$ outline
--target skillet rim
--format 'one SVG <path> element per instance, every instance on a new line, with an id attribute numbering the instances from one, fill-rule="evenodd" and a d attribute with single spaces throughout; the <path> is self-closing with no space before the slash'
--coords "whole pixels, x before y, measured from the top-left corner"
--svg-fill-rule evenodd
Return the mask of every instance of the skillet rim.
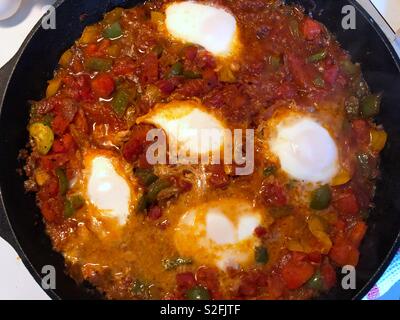
<path id="1" fill-rule="evenodd" d="M 369 279 L 361 289 L 353 296 L 351 300 L 360 300 L 368 294 L 368 293 L 387 269 L 400 247 L 400 229 L 393 244 L 378 268 Z M 381 40 L 384 44 L 391 56 L 396 66 L 399 73 L 400 73 L 400 56 L 396 52 L 393 46 L 382 30 L 377 23 L 367 11 L 355 0 L 347 0 L 351 5 L 355 6 L 359 13 L 361 13 L 363 16 L 373 28 Z"/>
<path id="2" fill-rule="evenodd" d="M 0 226 L 4 226 L 7 230 L 0 230 L 2 236 L 17 252 L 23 263 L 40 287 L 42 279 L 38 271 L 33 266 L 25 253 L 18 240 L 9 219 L 7 210 L 4 203 L 2 193 L 3 184 L 0 180 L 0 222 L 4 222 Z M 394 242 L 383 260 L 376 270 L 361 289 L 352 296 L 351 300 L 360 300 L 365 296 L 386 270 L 400 246 L 400 229 Z M 41 25 L 41 18 L 38 21 L 26 37 L 18 51 L 5 66 L 3 66 L 0 70 L 9 69 L 9 73 L 6 77 L 6 81 L 2 85 L 3 89 L 0 96 L 0 119 L 3 105 L 11 79 L 22 55 Z M 344 0 L 354 6 L 357 10 L 374 30 L 387 49 L 395 64 L 400 74 L 400 59 L 391 43 L 377 23 L 367 11 L 355 0 Z M 52 300 L 63 300 L 54 289 L 43 290 Z M 52 5 L 57 10 L 66 0 L 58 0 Z"/>

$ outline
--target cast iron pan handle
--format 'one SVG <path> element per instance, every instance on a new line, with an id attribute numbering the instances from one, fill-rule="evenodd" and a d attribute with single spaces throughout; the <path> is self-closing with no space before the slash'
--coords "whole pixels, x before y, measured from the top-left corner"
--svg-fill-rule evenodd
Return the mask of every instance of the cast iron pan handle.
<path id="1" fill-rule="evenodd" d="M 11 228 L 5 212 L 2 205 L 0 204 L 0 236 L 16 249 L 16 243 L 15 239 L 14 234 Z M 16 62 L 16 57 L 14 56 L 9 62 L 0 69 L 0 112 L 2 107 L 2 99 L 6 89 L 7 84 L 13 68 Z M 0 195 L 0 201 L 1 203 L 1 193 Z"/>

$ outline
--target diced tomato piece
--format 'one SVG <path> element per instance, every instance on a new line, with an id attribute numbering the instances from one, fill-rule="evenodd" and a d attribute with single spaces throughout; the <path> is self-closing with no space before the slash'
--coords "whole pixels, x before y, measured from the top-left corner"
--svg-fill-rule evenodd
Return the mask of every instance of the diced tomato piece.
<path id="1" fill-rule="evenodd" d="M 284 267 L 282 270 L 282 277 L 288 289 L 292 290 L 296 289 L 300 287 L 304 284 L 311 278 L 314 273 L 314 268 L 311 263 L 303 261 L 296 261 L 290 260 Z"/>
<path id="2" fill-rule="evenodd" d="M 75 143 L 71 134 L 67 133 L 66 135 L 65 133 L 61 140 L 63 144 L 64 148 L 66 152 L 69 152 L 74 149 Z"/>
<path id="3" fill-rule="evenodd" d="M 151 83 L 153 83 L 157 81 L 159 77 L 159 62 L 156 55 L 152 53 L 151 53 L 146 56 L 142 62 L 141 67 L 141 83 L 144 85 Z"/>
<path id="4" fill-rule="evenodd" d="M 141 153 L 145 150 L 146 144 L 147 127 L 145 126 L 137 126 L 132 129 L 131 136 L 127 143 L 124 146 L 122 152 L 125 159 L 130 162 L 136 161 L 139 157 Z"/>
<path id="5" fill-rule="evenodd" d="M 148 169 L 152 168 L 152 165 L 148 163 L 146 155 L 146 153 L 144 152 L 140 154 L 138 158 L 138 167 L 144 169 Z"/>
<path id="6" fill-rule="evenodd" d="M 306 253 L 300 252 L 292 252 L 292 261 L 296 262 L 301 261 L 305 261 L 307 257 L 308 257 Z"/>
<path id="7" fill-rule="evenodd" d="M 139 156 L 143 151 L 144 150 L 143 145 L 143 141 L 141 138 L 137 137 L 132 137 L 125 145 L 123 149 L 123 155 L 126 160 L 131 162 L 137 160 Z"/>
<path id="8" fill-rule="evenodd" d="M 324 72 L 324 78 L 325 82 L 331 84 L 329 85 L 333 85 L 336 81 L 338 77 L 339 73 L 339 68 L 337 65 L 333 65 L 331 66 L 326 68 Z"/>
<path id="9" fill-rule="evenodd" d="M 84 51 L 85 55 L 90 57 L 95 56 L 98 50 L 98 45 L 94 43 L 90 44 L 88 44 L 84 49 Z"/>
<path id="10" fill-rule="evenodd" d="M 222 165 L 208 165 L 206 169 L 210 174 L 208 181 L 213 187 L 222 189 L 228 186 L 229 182 L 229 178 L 227 174 L 225 173 L 224 166 Z"/>
<path id="11" fill-rule="evenodd" d="M 240 110 L 244 108 L 246 105 L 247 107 L 249 102 L 249 98 L 246 94 L 242 94 L 241 92 L 236 92 L 236 94 L 230 100 L 231 105 L 234 111 L 240 113 Z"/>
<path id="12" fill-rule="evenodd" d="M 58 184 L 58 180 L 53 176 L 51 176 L 43 187 L 38 192 L 39 203 L 43 217 L 49 222 L 54 222 L 59 221 L 63 211 L 63 202 L 62 198 L 58 193 L 59 188 Z"/>
<path id="13" fill-rule="evenodd" d="M 91 89 L 91 83 L 90 81 L 91 79 L 89 75 L 79 75 L 77 78 L 77 85 L 79 97 L 80 100 L 86 101 L 90 101 L 93 99 Z"/>
<path id="14" fill-rule="evenodd" d="M 46 220 L 50 222 L 54 220 L 55 218 L 55 214 L 53 210 L 51 209 L 50 205 L 46 202 L 41 205 L 41 212 L 43 216 Z"/>
<path id="15" fill-rule="evenodd" d="M 91 79 L 89 75 L 85 74 L 81 74 L 77 76 L 67 76 L 62 79 L 65 84 L 65 93 L 70 97 L 78 101 L 87 101 L 89 102 L 93 100 L 93 96 L 91 88 Z"/>
<path id="16" fill-rule="evenodd" d="M 170 79 L 165 79 L 159 80 L 156 84 L 156 85 L 164 95 L 170 95 L 175 89 L 179 84 L 180 82 L 179 78 L 175 77 L 174 77 Z"/>
<path id="17" fill-rule="evenodd" d="M 210 291 L 213 293 L 218 290 L 219 287 L 218 272 L 216 269 L 208 267 L 203 266 L 198 268 L 196 272 L 195 277 L 197 284 L 198 284 L 205 287 Z"/>
<path id="18" fill-rule="evenodd" d="M 334 225 L 334 231 L 337 233 L 341 233 L 345 230 L 346 224 L 343 220 L 339 219 L 338 219 Z"/>
<path id="19" fill-rule="evenodd" d="M 102 98 L 106 98 L 110 96 L 114 90 L 115 86 L 114 79 L 108 74 L 103 73 L 96 76 L 91 82 L 91 86 L 93 91 L 97 96 Z"/>
<path id="20" fill-rule="evenodd" d="M 81 109 L 79 109 L 76 115 L 74 122 L 75 125 L 78 130 L 83 133 L 88 133 L 89 128 L 88 125 L 84 111 Z"/>
<path id="21" fill-rule="evenodd" d="M 202 79 L 192 79 L 185 81 L 180 88 L 177 88 L 175 92 L 187 97 L 200 96 L 207 91 L 207 82 Z"/>
<path id="22" fill-rule="evenodd" d="M 53 162 L 46 156 L 40 158 L 40 164 L 41 168 L 42 168 L 47 171 L 49 171 L 53 169 Z"/>
<path id="23" fill-rule="evenodd" d="M 331 264 L 329 263 L 323 263 L 321 266 L 321 274 L 323 281 L 325 290 L 329 290 L 335 285 L 336 281 L 336 274 L 335 270 Z"/>
<path id="24" fill-rule="evenodd" d="M 40 205 L 41 211 L 43 216 L 46 221 L 52 223 L 56 222 L 60 220 L 61 205 L 58 200 L 57 202 L 55 199 L 51 199 L 45 202 L 44 202 Z"/>
<path id="25" fill-rule="evenodd" d="M 281 277 L 280 276 L 276 274 L 272 274 L 268 279 L 268 283 L 267 288 L 268 295 L 270 299 L 277 299 L 282 296 L 282 295 L 284 291 L 284 284 Z"/>
<path id="26" fill-rule="evenodd" d="M 59 186 L 58 181 L 56 178 L 52 177 L 48 179 L 48 180 L 44 186 L 43 188 L 44 192 L 43 193 L 49 198 L 56 196 L 58 194 Z"/>
<path id="27" fill-rule="evenodd" d="M 211 69 L 215 69 L 216 65 L 216 61 L 213 55 L 207 51 L 201 50 L 203 51 L 198 52 L 196 59 L 196 61 L 200 68 L 204 68 L 205 69 L 209 68 Z"/>
<path id="28" fill-rule="evenodd" d="M 183 54 L 186 60 L 193 61 L 196 57 L 198 52 L 198 48 L 195 46 L 189 46 L 185 48 L 184 49 Z"/>
<path id="29" fill-rule="evenodd" d="M 287 198 L 286 193 L 283 187 L 277 184 L 273 183 L 267 183 L 262 185 L 260 192 L 263 199 L 267 205 L 275 206 L 277 207 L 281 207 L 287 205 Z"/>
<path id="30" fill-rule="evenodd" d="M 84 70 L 84 65 L 81 59 L 76 58 L 74 59 L 73 59 L 70 66 L 73 73 L 77 74 L 83 72 Z"/>
<path id="31" fill-rule="evenodd" d="M 68 74 L 69 75 L 65 75 L 62 79 L 62 81 L 66 86 L 70 87 L 74 85 L 75 83 L 75 79 L 72 75 Z"/>
<path id="32" fill-rule="evenodd" d="M 255 297 L 257 294 L 257 283 L 252 282 L 244 280 L 243 279 L 239 287 L 238 292 L 240 296 L 249 297 Z"/>
<path id="33" fill-rule="evenodd" d="M 52 98 L 45 99 L 35 103 L 35 109 L 37 113 L 43 115 L 48 113 L 54 109 L 57 103 L 58 105 L 59 101 L 59 98 L 57 97 L 50 97 Z"/>
<path id="34" fill-rule="evenodd" d="M 362 145 L 366 145 L 369 144 L 370 140 L 370 128 L 368 123 L 364 120 L 360 119 L 357 119 L 352 121 L 352 127 L 354 136 L 357 142 Z"/>
<path id="35" fill-rule="evenodd" d="M 332 258 L 330 259 L 340 266 L 350 265 L 355 266 L 358 264 L 359 256 L 359 252 L 357 248 L 353 245 L 344 239 L 340 239 L 334 243 L 329 253 L 329 257 Z"/>
<path id="36" fill-rule="evenodd" d="M 312 252 L 308 254 L 308 259 L 312 262 L 316 263 L 320 263 L 322 259 L 322 256 L 320 252 Z"/>
<path id="37" fill-rule="evenodd" d="M 52 170 L 65 164 L 68 160 L 69 159 L 62 154 L 49 154 L 51 155 L 42 156 L 40 159 L 40 167 L 47 171 L 52 171 Z"/>
<path id="38" fill-rule="evenodd" d="M 182 273 L 178 273 L 176 276 L 176 282 L 179 288 L 179 289 L 184 290 L 190 289 L 196 285 L 196 282 L 194 274 L 191 272 L 186 272 Z"/>
<path id="39" fill-rule="evenodd" d="M 350 230 L 349 239 L 351 242 L 355 247 L 359 247 L 359 246 L 365 235 L 367 230 L 367 224 L 362 221 L 360 221 L 356 223 L 354 227 Z"/>
<path id="40" fill-rule="evenodd" d="M 130 75 L 134 73 L 137 69 L 137 65 L 135 61 L 133 59 L 126 57 L 122 57 L 118 59 L 117 59 L 114 65 L 113 66 L 113 73 L 117 76 L 121 76 Z"/>
<path id="41" fill-rule="evenodd" d="M 296 84 L 304 88 L 314 87 L 313 82 L 317 75 L 317 70 L 310 64 L 306 64 L 304 59 L 300 58 L 293 54 L 289 54 L 285 57 L 290 71 Z"/>
<path id="42" fill-rule="evenodd" d="M 109 39 L 104 39 L 100 42 L 99 47 L 99 52 L 102 52 L 100 53 L 105 54 L 107 49 L 109 48 L 111 44 L 111 40 Z"/>
<path id="43" fill-rule="evenodd" d="M 148 216 L 151 220 L 158 220 L 162 215 L 162 211 L 160 207 L 158 206 L 153 206 L 149 209 Z"/>
<path id="44" fill-rule="evenodd" d="M 283 99 L 290 99 L 296 96 L 297 92 L 295 86 L 290 83 L 282 83 L 277 89 L 275 93 L 276 98 Z"/>
<path id="45" fill-rule="evenodd" d="M 215 87 L 218 83 L 218 76 L 216 72 L 213 69 L 209 68 L 205 70 L 204 70 L 202 74 L 203 79 L 207 82 L 208 86 L 213 87 Z"/>
<path id="46" fill-rule="evenodd" d="M 91 57 L 99 57 L 104 56 L 108 47 L 110 46 L 111 42 L 109 39 L 103 39 L 99 44 L 95 43 L 88 44 L 84 49 L 84 52 L 86 56 Z"/>
<path id="47" fill-rule="evenodd" d="M 63 143 L 61 139 L 59 139 L 54 141 L 52 147 L 52 151 L 55 153 L 63 153 L 65 152 L 65 148 Z"/>
<path id="48" fill-rule="evenodd" d="M 56 116 L 55 116 L 52 122 L 52 129 L 54 133 L 60 136 L 64 133 L 67 128 L 70 122 L 63 117 L 59 115 Z"/>
<path id="49" fill-rule="evenodd" d="M 348 80 L 345 75 L 340 72 L 339 72 L 336 82 L 343 87 L 347 85 L 348 81 Z"/>
<path id="50" fill-rule="evenodd" d="M 60 99 L 59 103 L 55 106 L 55 114 L 58 115 L 62 116 L 67 122 L 71 122 L 75 116 L 76 113 L 78 109 L 77 103 L 72 99 L 68 98 L 63 98 L 65 99 Z"/>
<path id="51" fill-rule="evenodd" d="M 316 21 L 310 18 L 306 18 L 303 23 L 302 26 L 302 30 L 304 37 L 308 40 L 313 40 L 317 38 L 321 35 L 322 31 L 322 26 Z"/>
<path id="52" fill-rule="evenodd" d="M 50 171 L 63 165 L 68 161 L 68 158 L 63 156 L 62 154 L 50 154 L 43 156 L 40 157 L 40 167 L 42 168 L 46 171 Z"/>
<path id="53" fill-rule="evenodd" d="M 255 270 L 254 271 L 250 271 L 242 275 L 238 291 L 239 296 L 246 297 L 253 297 L 257 296 L 259 287 L 260 288 L 267 287 L 268 285 L 269 278 L 264 272 Z"/>
<path id="54" fill-rule="evenodd" d="M 255 228 L 254 233 L 258 238 L 260 238 L 264 237 L 267 233 L 267 229 L 261 226 L 259 226 Z"/>
<path id="55" fill-rule="evenodd" d="M 357 198 L 354 193 L 351 189 L 348 189 L 343 192 L 334 194 L 333 206 L 342 214 L 347 215 L 353 215 L 353 216 L 358 214 L 360 209 L 359 204 Z"/>

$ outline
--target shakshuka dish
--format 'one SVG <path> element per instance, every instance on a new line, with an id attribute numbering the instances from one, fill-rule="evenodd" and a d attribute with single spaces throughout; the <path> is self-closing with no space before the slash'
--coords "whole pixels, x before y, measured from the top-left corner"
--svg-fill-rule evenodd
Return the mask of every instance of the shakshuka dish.
<path id="1" fill-rule="evenodd" d="M 67 273 L 78 282 L 93 286 L 108 299 L 310 299 L 324 294 L 336 285 L 336 273 L 345 265 L 356 266 L 359 260 L 359 247 L 367 230 L 368 213 L 373 206 L 375 182 L 379 175 L 379 154 L 386 144 L 387 134 L 373 119 L 379 112 L 381 93 L 371 93 L 360 68 L 324 26 L 305 13 L 300 6 L 286 4 L 279 0 L 221 0 L 187 1 L 153 0 L 129 9 L 115 8 L 98 23 L 86 27 L 73 46 L 62 54 L 42 100 L 31 102 L 29 152 L 25 152 L 26 190 L 34 193 L 55 250 L 64 256 Z"/>

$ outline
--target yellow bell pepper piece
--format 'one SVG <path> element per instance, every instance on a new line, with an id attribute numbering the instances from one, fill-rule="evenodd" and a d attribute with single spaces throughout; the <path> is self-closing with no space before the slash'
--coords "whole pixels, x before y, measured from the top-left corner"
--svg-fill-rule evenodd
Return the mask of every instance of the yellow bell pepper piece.
<path id="1" fill-rule="evenodd" d="M 287 245 L 287 247 L 290 251 L 299 252 L 303 252 L 305 253 L 307 251 L 300 242 L 299 242 L 295 240 L 290 240 Z"/>
<path id="2" fill-rule="evenodd" d="M 37 151 L 41 154 L 43 155 L 47 154 L 50 150 L 54 141 L 54 134 L 51 128 L 44 124 L 39 122 L 36 122 L 29 127 L 29 132 L 32 138 L 34 139 Z"/>
<path id="3" fill-rule="evenodd" d="M 339 172 L 339 174 L 334 177 L 331 184 L 333 186 L 339 186 L 345 184 L 350 181 L 351 177 L 349 172 L 347 170 L 343 169 Z"/>
<path id="4" fill-rule="evenodd" d="M 61 85 L 62 81 L 62 79 L 59 79 L 55 78 L 57 79 L 53 79 L 49 81 L 48 82 L 48 86 L 46 92 L 46 98 L 48 98 L 54 96 L 58 91 Z"/>
<path id="5" fill-rule="evenodd" d="M 338 218 L 338 214 L 334 211 L 323 212 L 325 213 L 321 214 L 322 217 L 323 215 L 323 220 L 327 222 L 329 224 L 335 224 L 337 222 Z"/>
<path id="6" fill-rule="evenodd" d="M 93 26 L 88 26 L 85 28 L 79 41 L 80 43 L 87 44 L 93 43 L 97 41 L 99 33 L 99 30 L 97 26 L 95 25 Z"/>
<path id="7" fill-rule="evenodd" d="M 234 83 L 237 81 L 237 80 L 230 67 L 228 66 L 223 66 L 219 71 L 218 73 L 219 79 L 221 82 Z"/>
<path id="8" fill-rule="evenodd" d="M 121 48 L 118 44 L 115 44 L 111 45 L 111 46 L 107 48 L 107 52 L 109 56 L 113 57 L 117 57 L 120 54 Z"/>
<path id="9" fill-rule="evenodd" d="M 35 179 L 37 183 L 39 186 L 43 186 L 45 184 L 49 177 L 48 173 L 41 169 L 37 169 L 35 172 Z"/>
<path id="10" fill-rule="evenodd" d="M 327 254 L 330 250 L 332 246 L 332 242 L 330 239 L 328 235 L 325 231 L 324 225 L 321 219 L 317 216 L 311 216 L 308 221 L 308 226 L 310 231 L 318 240 L 322 245 L 322 248 L 321 253 L 323 254 Z"/>
<path id="11" fill-rule="evenodd" d="M 151 14 L 151 21 L 157 25 L 159 27 L 161 27 L 164 23 L 165 19 L 165 15 L 163 13 L 156 11 L 152 11 Z"/>
<path id="12" fill-rule="evenodd" d="M 66 50 L 62 55 L 59 61 L 59 64 L 63 67 L 67 67 L 70 63 L 73 57 L 73 54 L 71 50 L 69 49 L 70 50 Z"/>
<path id="13" fill-rule="evenodd" d="M 379 152 L 383 150 L 387 141 L 387 133 L 383 130 L 376 130 L 374 129 L 370 131 L 370 146 L 371 150 L 375 152 Z"/>

